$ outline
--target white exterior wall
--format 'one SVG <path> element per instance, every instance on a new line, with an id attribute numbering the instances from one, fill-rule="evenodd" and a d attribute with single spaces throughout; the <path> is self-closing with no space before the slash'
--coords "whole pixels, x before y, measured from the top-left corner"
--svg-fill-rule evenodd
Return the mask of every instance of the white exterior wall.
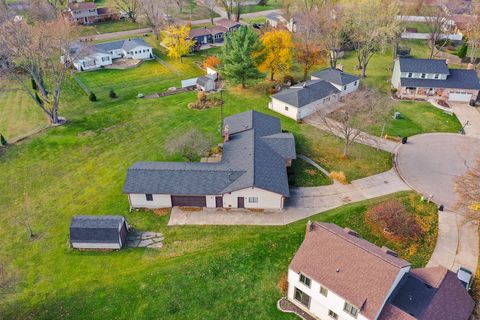
<path id="1" fill-rule="evenodd" d="M 150 59 L 150 55 L 152 52 L 152 48 L 143 46 L 138 46 L 140 47 L 136 47 L 133 49 L 129 50 L 129 52 L 126 52 L 125 57 L 130 58 L 142 60 L 145 59 Z"/>
<path id="2" fill-rule="evenodd" d="M 422 73 L 412 73 L 412 75 L 410 78 L 423 79 L 445 80 L 447 77 L 447 75 L 443 74 L 438 74 L 438 78 L 436 79 L 435 78 L 435 74 L 433 73 L 425 73 L 425 78 L 423 78 L 421 77 Z M 408 72 L 401 72 L 400 75 L 401 78 L 408 78 Z"/>
<path id="3" fill-rule="evenodd" d="M 73 242 L 72 245 L 73 248 L 80 249 L 119 249 L 122 247 L 117 243 L 85 243 Z"/>
<path id="4" fill-rule="evenodd" d="M 75 68 L 80 71 L 83 67 L 83 70 L 90 70 L 99 68 L 103 66 L 110 65 L 112 64 L 112 59 L 108 56 L 110 55 L 96 53 L 96 54 L 91 55 L 75 61 L 74 64 Z M 105 57 L 109 57 L 108 61 L 103 61 L 101 60 Z"/>
<path id="5" fill-rule="evenodd" d="M 272 97 L 270 108 L 275 111 L 288 117 L 295 120 L 298 120 L 298 108 L 276 99 Z M 288 110 L 285 109 L 288 108 Z"/>
<path id="6" fill-rule="evenodd" d="M 207 195 L 206 198 L 206 202 L 207 208 L 215 208 L 216 206 L 216 196 L 214 195 Z"/>
<path id="7" fill-rule="evenodd" d="M 392 74 L 391 83 L 393 87 L 398 89 L 400 86 L 400 76 L 401 74 L 400 69 L 399 60 L 397 59 L 394 64 L 393 72 Z"/>
<path id="8" fill-rule="evenodd" d="M 348 94 L 357 90 L 359 86 L 359 80 L 352 82 L 344 86 L 339 85 L 335 84 L 332 83 L 332 85 L 336 87 L 339 91 L 340 89 L 340 95 L 342 96 Z"/>
<path id="9" fill-rule="evenodd" d="M 248 188 L 239 190 L 223 195 L 223 208 L 237 208 L 238 202 L 237 197 L 244 197 L 244 204 L 245 208 L 273 209 L 283 209 L 283 196 L 272 192 L 257 188 L 251 187 L 253 188 Z M 248 197 L 258 197 L 258 203 L 250 203 Z"/>
<path id="10" fill-rule="evenodd" d="M 153 194 L 153 201 L 146 201 L 146 194 L 129 194 L 128 196 L 131 207 L 136 208 L 157 208 L 172 207 L 171 199 L 171 195 L 161 194 Z"/>
<path id="11" fill-rule="evenodd" d="M 288 290 L 288 299 L 304 310 L 312 314 L 321 319 L 332 319 L 328 315 L 328 311 L 331 310 L 338 315 L 338 320 L 369 320 L 359 313 L 356 318 L 343 311 L 345 300 L 330 290 L 328 290 L 327 298 L 320 293 L 320 284 L 311 279 L 311 283 L 310 288 L 299 281 L 300 275 L 289 268 L 288 275 L 288 281 L 289 285 Z M 294 299 L 294 295 L 295 287 L 310 296 L 310 305 L 308 309 L 299 302 Z"/>

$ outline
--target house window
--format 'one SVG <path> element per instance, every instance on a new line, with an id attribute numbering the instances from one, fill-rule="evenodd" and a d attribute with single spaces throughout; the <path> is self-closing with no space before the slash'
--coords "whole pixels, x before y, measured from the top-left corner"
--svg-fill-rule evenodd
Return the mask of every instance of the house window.
<path id="1" fill-rule="evenodd" d="M 322 286 L 320 288 L 320 294 L 321 294 L 326 297 L 327 297 L 328 293 L 328 289 Z"/>
<path id="2" fill-rule="evenodd" d="M 258 197 L 249 197 L 248 200 L 249 203 L 258 203 Z"/>
<path id="3" fill-rule="evenodd" d="M 102 57 L 102 61 L 105 62 L 105 61 L 109 61 L 111 59 L 108 57 Z"/>
<path id="4" fill-rule="evenodd" d="M 146 201 L 153 201 L 153 195 L 151 194 L 147 194 L 145 195 L 146 197 Z"/>
<path id="5" fill-rule="evenodd" d="M 344 87 L 343 85 L 343 90 L 346 90 L 347 88 L 346 84 Z"/>
<path id="6" fill-rule="evenodd" d="M 285 106 L 285 111 L 288 111 L 289 109 L 289 107 L 287 106 Z"/>
<path id="7" fill-rule="evenodd" d="M 357 86 L 358 81 L 355 81 L 354 84 L 354 86 Z"/>
<path id="8" fill-rule="evenodd" d="M 299 281 L 304 284 L 308 287 L 310 287 L 311 283 L 311 279 L 307 277 L 302 274 L 300 274 L 300 278 Z"/>
<path id="9" fill-rule="evenodd" d="M 347 302 L 345 302 L 343 310 L 349 314 L 356 318 L 358 313 L 358 309 L 356 308 L 352 305 Z"/>
<path id="10" fill-rule="evenodd" d="M 426 74 L 424 73 L 422 73 L 421 76 L 422 79 L 426 78 Z"/>
<path id="11" fill-rule="evenodd" d="M 408 73 L 408 78 L 412 78 L 413 74 L 412 73 Z"/>
<path id="12" fill-rule="evenodd" d="M 310 296 L 309 296 L 297 288 L 295 288 L 294 296 L 295 300 L 299 301 L 301 304 L 308 308 L 309 308 L 310 302 Z"/>
<path id="13" fill-rule="evenodd" d="M 435 79 L 439 79 L 439 74 L 435 74 L 434 77 Z"/>
<path id="14" fill-rule="evenodd" d="M 334 312 L 331 310 L 329 310 L 328 313 L 329 316 L 334 319 L 338 319 L 338 315 Z"/>

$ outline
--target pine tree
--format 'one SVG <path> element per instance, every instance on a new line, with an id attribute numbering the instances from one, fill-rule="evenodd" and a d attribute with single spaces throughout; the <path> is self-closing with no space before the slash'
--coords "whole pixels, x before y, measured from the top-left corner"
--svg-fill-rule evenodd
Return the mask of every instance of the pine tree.
<path id="1" fill-rule="evenodd" d="M 93 102 L 97 101 L 97 97 L 96 96 L 92 91 L 91 93 L 90 91 L 89 100 Z"/>
<path id="2" fill-rule="evenodd" d="M 7 142 L 4 136 L 2 136 L 4 135 L 0 133 L 0 145 L 7 145 Z"/>
<path id="3" fill-rule="evenodd" d="M 221 51 L 220 58 L 221 63 L 220 66 L 221 75 L 233 84 L 241 84 L 244 89 L 246 84 L 258 81 L 264 78 L 266 76 L 258 70 L 257 66 L 261 61 L 262 57 L 256 54 L 261 50 L 261 44 L 258 35 L 250 28 L 242 25 L 236 32 L 228 33 Z"/>
<path id="4" fill-rule="evenodd" d="M 468 48 L 468 44 L 466 42 L 464 43 L 463 43 L 461 47 L 459 49 L 457 53 L 457 56 L 463 59 L 464 58 L 466 57 Z"/>

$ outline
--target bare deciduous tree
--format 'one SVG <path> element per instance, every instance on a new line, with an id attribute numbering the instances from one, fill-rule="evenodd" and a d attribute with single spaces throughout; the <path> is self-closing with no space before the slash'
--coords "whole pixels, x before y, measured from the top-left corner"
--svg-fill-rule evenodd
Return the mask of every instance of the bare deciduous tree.
<path id="1" fill-rule="evenodd" d="M 217 5 L 216 0 L 204 0 L 204 2 L 205 6 L 209 9 L 209 13 L 210 19 L 212 26 L 214 23 L 215 12 L 214 10 L 216 6 Z"/>
<path id="2" fill-rule="evenodd" d="M 140 11 L 144 20 L 147 25 L 152 28 L 153 33 L 155 34 L 158 40 L 160 30 L 165 24 L 169 22 L 167 17 L 171 16 L 168 11 L 168 7 L 166 1 L 150 0 L 139 0 L 140 7 Z"/>
<path id="3" fill-rule="evenodd" d="M 320 111 L 311 117 L 309 121 L 314 122 L 326 129 L 330 133 L 343 139 L 344 140 L 343 155 L 348 158 L 350 146 L 355 142 L 368 140 L 369 136 L 365 135 L 364 132 L 369 127 L 381 124 L 384 118 L 381 115 L 384 111 L 385 104 L 388 97 L 380 95 L 372 89 L 362 88 L 353 93 L 345 96 L 338 102 L 339 108 L 335 111 L 331 113 L 327 113 Z"/>
<path id="4" fill-rule="evenodd" d="M 443 38 L 442 40 L 442 35 L 448 33 L 450 28 L 451 18 L 452 17 L 450 11 L 444 6 L 440 5 L 438 6 L 423 6 L 421 10 L 421 15 L 425 17 L 425 21 L 428 29 L 430 50 L 430 59 L 436 56 L 437 52 L 443 48 L 448 42 L 448 38 Z"/>
<path id="5" fill-rule="evenodd" d="M 236 1 L 234 0 L 217 0 L 219 5 L 220 5 L 224 8 L 227 15 L 227 17 L 229 20 L 231 19 L 236 7 Z"/>
<path id="6" fill-rule="evenodd" d="M 473 11 L 473 15 L 469 16 L 469 20 L 466 26 L 465 34 L 466 34 L 468 44 L 470 51 L 470 62 L 477 66 L 477 59 L 479 55 L 480 45 L 480 1 L 474 5 Z"/>
<path id="7" fill-rule="evenodd" d="M 137 17 L 140 9 L 140 0 L 114 0 L 115 6 L 120 10 L 126 13 L 132 22 L 136 22 L 137 21 Z"/>
<path id="8" fill-rule="evenodd" d="M 51 124 L 57 124 L 61 122 L 58 115 L 62 85 L 66 75 L 72 64 L 72 60 L 67 60 L 62 64 L 61 57 L 67 48 L 71 48 L 76 37 L 73 29 L 69 21 L 61 16 L 51 21 L 34 21 L 30 23 L 23 21 L 16 22 L 10 19 L 0 25 L 0 54 L 2 63 L 0 70 L 18 81 L 22 87 L 36 104 L 47 116 Z M 30 78 L 35 82 L 37 91 L 33 90 L 30 84 Z M 25 78 L 25 73 L 31 76 Z"/>
<path id="9" fill-rule="evenodd" d="M 477 160 L 475 166 L 469 169 L 464 175 L 455 177 L 454 181 L 455 183 L 454 188 L 459 197 L 458 207 L 467 213 L 467 219 L 472 220 L 480 220 L 480 160 Z"/>
<path id="10" fill-rule="evenodd" d="M 179 153 L 180 154 L 189 161 L 193 162 L 200 156 L 205 155 L 212 147 L 215 139 L 211 135 L 207 137 L 203 132 L 197 129 L 193 129 L 179 136 L 172 139 L 167 143 L 165 147 L 167 152 L 171 154 Z"/>

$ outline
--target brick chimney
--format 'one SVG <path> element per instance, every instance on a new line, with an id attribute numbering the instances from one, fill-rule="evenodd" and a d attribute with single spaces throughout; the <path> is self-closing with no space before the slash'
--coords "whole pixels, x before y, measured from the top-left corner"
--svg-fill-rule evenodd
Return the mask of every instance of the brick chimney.
<path id="1" fill-rule="evenodd" d="M 470 63 L 467 65 L 467 69 L 470 70 L 474 70 L 474 66 L 475 68 L 474 64 Z"/>
<path id="2" fill-rule="evenodd" d="M 447 59 L 445 60 L 447 67 L 449 64 L 449 59 Z"/>
<path id="3" fill-rule="evenodd" d="M 227 125 L 225 125 L 224 130 L 224 142 L 228 142 L 229 140 L 229 126 Z"/>
<path id="4" fill-rule="evenodd" d="M 344 66 L 341 64 L 337 64 L 336 67 L 336 69 L 342 72 L 343 72 Z"/>
<path id="5" fill-rule="evenodd" d="M 394 257 L 398 257 L 398 254 L 394 251 L 385 246 L 381 246 L 383 247 L 381 248 L 385 253 Z"/>

